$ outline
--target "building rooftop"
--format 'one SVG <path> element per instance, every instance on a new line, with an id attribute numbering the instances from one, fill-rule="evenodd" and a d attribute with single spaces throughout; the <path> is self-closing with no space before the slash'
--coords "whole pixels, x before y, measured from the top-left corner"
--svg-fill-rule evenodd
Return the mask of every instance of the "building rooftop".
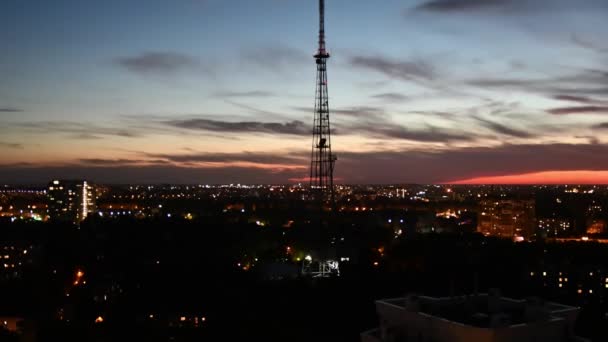
<path id="1" fill-rule="evenodd" d="M 433 316 L 449 321 L 465 325 L 482 328 L 490 328 L 510 326 L 532 323 L 558 317 L 569 312 L 577 312 L 578 308 L 557 303 L 544 301 L 538 298 L 516 299 L 502 297 L 498 294 L 488 294 L 484 293 L 475 295 L 444 297 L 435 297 L 411 295 L 404 298 L 387 299 L 378 301 L 401 308 L 407 311 L 412 311 Z"/>
<path id="2" fill-rule="evenodd" d="M 379 300 L 375 302 L 381 325 L 379 329 L 366 332 L 361 335 L 363 341 L 389 341 L 395 338 L 405 341 L 423 338 L 441 342 L 466 341 L 532 341 L 542 336 L 541 340 L 564 341 L 583 340 L 573 334 L 574 323 L 580 309 L 576 307 L 545 301 L 536 297 L 524 299 L 514 299 L 501 296 L 497 289 L 488 293 L 446 297 L 434 297 L 414 295 L 398 298 Z"/>

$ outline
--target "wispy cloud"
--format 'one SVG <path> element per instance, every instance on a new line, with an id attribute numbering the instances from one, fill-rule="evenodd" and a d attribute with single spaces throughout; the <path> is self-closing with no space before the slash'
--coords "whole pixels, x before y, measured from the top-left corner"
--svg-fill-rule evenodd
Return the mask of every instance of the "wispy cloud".
<path id="1" fill-rule="evenodd" d="M 145 155 L 152 158 L 157 158 L 177 163 L 237 163 L 242 162 L 247 163 L 273 165 L 291 165 L 295 167 L 300 167 L 308 163 L 309 152 L 298 152 L 291 151 L 271 153 L 263 152 L 252 152 L 242 151 L 244 152 L 226 153 L 200 153 L 178 154 L 164 154 L 146 153 Z"/>
<path id="2" fill-rule="evenodd" d="M 13 164 L 0 166 L 0 178 L 6 183 L 20 184 L 27 183 L 33 184 L 37 183 L 44 184 L 51 178 L 62 178 L 87 179 L 97 183 L 112 184 L 150 184 L 167 182 L 167 175 L 171 175 L 171 183 L 176 184 L 198 184 L 202 182 L 209 184 L 243 183 L 252 184 L 281 184 L 288 183 L 290 179 L 304 176 L 306 171 L 301 169 L 279 168 L 263 168 L 251 166 L 202 167 L 198 165 L 194 167 L 183 167 L 171 165 L 123 165 L 111 167 L 107 165 L 98 166 L 82 164 L 78 165 L 52 166 L 26 165 Z"/>
<path id="3" fill-rule="evenodd" d="M 592 128 L 597 129 L 608 129 L 608 122 L 603 122 L 605 123 L 601 123 L 593 126 Z"/>
<path id="4" fill-rule="evenodd" d="M 602 45 L 596 42 L 593 42 L 589 40 L 581 38 L 581 37 L 575 34 L 572 34 L 571 39 L 574 44 L 585 49 L 594 51 L 600 53 L 604 53 L 608 52 L 608 46 L 606 45 Z"/>
<path id="5" fill-rule="evenodd" d="M 485 90 L 503 90 L 507 89 L 524 93 L 534 93 L 541 96 L 546 96 L 556 100 L 584 103 L 605 104 L 608 96 L 608 72 L 604 70 L 590 69 L 581 69 L 568 75 L 556 76 L 541 78 L 482 78 L 466 80 L 465 84 Z"/>
<path id="6" fill-rule="evenodd" d="M 388 102 L 401 102 L 405 101 L 409 99 L 409 97 L 403 94 L 399 93 L 380 93 L 382 94 L 377 94 L 372 96 L 372 98 L 384 100 Z"/>
<path id="7" fill-rule="evenodd" d="M 394 122 L 384 108 L 375 106 L 355 106 L 353 107 L 341 107 L 331 110 L 331 114 L 339 118 L 332 123 L 337 135 L 356 135 L 380 139 L 396 139 L 427 143 L 443 143 L 459 141 L 472 141 L 476 139 L 476 135 L 464 132 L 435 127 L 431 125 L 414 129 L 405 127 L 401 124 Z M 294 109 L 301 111 L 310 111 L 313 109 L 301 107 L 294 107 Z M 446 117 L 451 114 L 445 113 L 424 113 L 431 115 L 439 115 Z"/>
<path id="8" fill-rule="evenodd" d="M 243 62 L 257 66 L 274 71 L 280 72 L 299 64 L 310 63 L 312 56 L 307 55 L 304 51 L 280 44 L 279 45 L 267 46 L 260 46 L 242 50 L 240 56 L 240 57 Z"/>
<path id="9" fill-rule="evenodd" d="M 331 110 L 331 113 L 334 114 L 355 118 L 366 119 L 379 119 L 384 116 L 384 109 L 379 107 L 371 106 L 360 106 L 356 107 L 341 107 Z"/>
<path id="10" fill-rule="evenodd" d="M 487 176 L 498 176 L 541 171 L 596 170 L 608 170 L 608 160 L 604 157 L 608 152 L 608 145 L 602 144 L 555 144 L 539 145 L 535 144 L 515 145 L 506 144 L 498 147 L 480 147 L 453 149 L 442 151 L 395 151 L 356 153 L 341 152 L 338 168 L 341 177 L 351 182 L 384 183 L 390 179 L 394 182 L 433 183 Z M 450 165 L 449 171 L 445 170 L 445 165 Z"/>
<path id="11" fill-rule="evenodd" d="M 529 138 L 535 136 L 528 132 L 507 126 L 503 124 L 485 119 L 479 117 L 475 117 L 476 120 L 481 123 L 481 125 L 491 130 L 496 133 L 513 137 L 520 138 Z"/>
<path id="12" fill-rule="evenodd" d="M 311 130 L 309 126 L 300 121 L 278 122 L 243 121 L 237 122 L 223 121 L 198 118 L 193 119 L 171 120 L 163 122 L 167 125 L 178 128 L 192 130 L 199 130 L 215 132 L 240 133 L 261 133 L 276 134 L 299 135 L 307 135 L 311 134 Z"/>
<path id="13" fill-rule="evenodd" d="M 12 149 L 23 149 L 24 147 L 24 145 L 19 143 L 1 142 L 0 140 L 0 147 Z"/>
<path id="14" fill-rule="evenodd" d="M 505 13 L 508 11 L 515 12 L 519 12 L 524 11 L 541 13 L 554 10 L 569 9 L 608 9 L 608 4 L 603 0 L 586 0 L 582 1 L 560 0 L 545 0 L 541 1 L 519 0 L 428 0 L 414 8 L 414 10 L 421 11 L 445 13 L 472 12 L 492 11 L 496 12 Z"/>
<path id="15" fill-rule="evenodd" d="M 350 59 L 350 64 L 355 67 L 366 69 L 380 73 L 394 79 L 409 81 L 430 81 L 436 78 L 436 73 L 433 66 L 427 62 L 422 60 L 406 61 L 396 61 L 385 57 L 375 56 L 355 56 Z"/>
<path id="16" fill-rule="evenodd" d="M 262 116 L 267 118 L 270 117 L 279 118 L 283 118 L 286 116 L 283 114 L 279 113 L 270 111 L 254 106 L 247 104 L 242 103 L 231 100 L 225 100 L 225 102 L 230 104 L 242 110 L 244 110 L 252 114 Z"/>
<path id="17" fill-rule="evenodd" d="M 589 97 L 572 95 L 556 95 L 552 97 L 554 98 L 552 99 L 563 101 L 575 102 L 588 104 L 600 102 L 600 101 L 593 99 Z"/>
<path id="18" fill-rule="evenodd" d="M 8 130 L 18 130 L 24 132 L 29 132 L 39 134 L 63 134 L 72 139 L 80 139 L 84 140 L 95 139 L 99 139 L 105 136 L 110 136 L 128 138 L 135 138 L 145 136 L 145 131 L 130 124 L 121 126 L 105 125 L 67 121 L 39 121 L 37 122 L 18 122 L 6 123 L 2 128 Z"/>
<path id="19" fill-rule="evenodd" d="M 335 176 L 349 183 L 435 183 L 456 180 L 547 171 L 592 170 L 608 170 L 608 160 L 604 157 L 608 152 L 608 144 L 546 144 L 504 145 L 493 147 L 452 148 L 432 151 L 421 149 L 389 151 L 384 150 L 361 152 L 340 151 Z M 52 177 L 86 178 L 105 183 L 155 183 L 167 181 L 167 174 L 171 174 L 173 183 L 222 183 L 231 182 L 276 184 L 307 176 L 308 151 L 275 151 L 271 152 L 199 153 L 177 154 L 142 154 L 141 158 L 127 159 L 84 159 L 73 164 L 62 166 L 48 166 L 21 164 L 0 166 L 0 178 L 7 182 L 43 182 Z"/>
<path id="20" fill-rule="evenodd" d="M 547 112 L 554 115 L 560 115 L 581 114 L 589 114 L 593 113 L 600 114 L 608 114 L 608 106 L 579 106 L 575 107 L 565 107 L 549 109 Z"/>
<path id="21" fill-rule="evenodd" d="M 11 107 L 0 107 L 0 112 L 8 113 L 12 113 L 23 112 L 23 110 L 19 108 Z"/>
<path id="22" fill-rule="evenodd" d="M 431 126 L 424 129 L 409 129 L 400 125 L 394 124 L 383 124 L 379 125 L 367 124 L 355 124 L 343 129 L 338 129 L 339 132 L 343 130 L 352 133 L 357 133 L 368 136 L 383 139 L 387 138 L 404 140 L 427 143 L 444 143 L 458 141 L 473 141 L 476 136 L 462 132 L 456 132 Z"/>
<path id="23" fill-rule="evenodd" d="M 84 166 L 110 167 L 135 166 L 167 165 L 170 164 L 168 161 L 161 159 L 112 159 L 90 158 L 78 159 L 78 163 Z"/>
<path id="24" fill-rule="evenodd" d="M 241 98 L 246 97 L 259 98 L 272 97 L 277 95 L 274 92 L 258 90 L 254 90 L 252 91 L 220 91 L 215 93 L 215 96 L 219 97 L 232 98 Z"/>
<path id="25" fill-rule="evenodd" d="M 174 52 L 146 52 L 136 56 L 124 57 L 115 58 L 114 63 L 129 71 L 144 75 L 160 75 L 164 76 L 173 75 L 179 72 L 187 71 L 202 70 L 200 60 L 191 56 Z"/>
<path id="26" fill-rule="evenodd" d="M 423 3 L 416 7 L 417 10 L 437 12 L 454 12 L 475 10 L 500 7 L 512 3 L 512 0 L 432 0 Z"/>

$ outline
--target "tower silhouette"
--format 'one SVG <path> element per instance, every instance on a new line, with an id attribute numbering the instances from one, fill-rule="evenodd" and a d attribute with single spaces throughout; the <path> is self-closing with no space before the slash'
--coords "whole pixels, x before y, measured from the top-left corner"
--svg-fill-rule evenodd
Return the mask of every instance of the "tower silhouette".
<path id="1" fill-rule="evenodd" d="M 319 43 L 318 50 L 314 57 L 316 61 L 317 69 L 315 105 L 315 110 L 313 124 L 313 134 L 310 175 L 310 187 L 314 199 L 318 201 L 322 207 L 327 204 L 333 209 L 334 199 L 333 174 L 336 156 L 332 154 L 331 145 L 331 136 L 327 79 L 327 59 L 331 58 L 326 48 L 324 22 L 325 8 L 325 4 L 324 0 L 319 0 Z"/>

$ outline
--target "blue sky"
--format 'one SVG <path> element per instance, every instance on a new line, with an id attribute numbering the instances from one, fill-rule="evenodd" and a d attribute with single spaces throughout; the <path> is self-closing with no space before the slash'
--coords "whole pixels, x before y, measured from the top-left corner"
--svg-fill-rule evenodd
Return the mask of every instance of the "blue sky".
<path id="1" fill-rule="evenodd" d="M 314 90 L 318 3 L 313 0 L 266 0 L 28 1 L 4 0 L 0 14 L 0 76 L 0 182 L 41 181 L 55 177 L 84 177 L 105 182 L 229 182 L 280 183 L 294 181 L 307 175 Z M 570 1 L 564 0 L 401 0 L 367 1 L 327 0 L 327 40 L 332 57 L 329 63 L 329 90 L 335 136 L 332 147 L 339 157 L 335 176 L 343 182 L 442 182 L 546 172 L 587 172 L 581 182 L 599 180 L 608 167 L 606 141 L 608 105 L 608 2 L 597 0 Z"/>

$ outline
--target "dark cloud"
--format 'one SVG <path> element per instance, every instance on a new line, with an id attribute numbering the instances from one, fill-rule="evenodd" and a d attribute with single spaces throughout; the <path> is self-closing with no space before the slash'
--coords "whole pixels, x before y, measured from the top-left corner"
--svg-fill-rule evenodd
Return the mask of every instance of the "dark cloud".
<path id="1" fill-rule="evenodd" d="M 608 87 L 591 86 L 587 85 L 582 86 L 560 87 L 553 87 L 555 88 L 547 87 L 546 89 L 553 92 L 558 93 L 565 93 L 576 94 L 586 96 L 608 96 Z"/>
<path id="2" fill-rule="evenodd" d="M 476 79 L 467 81 L 468 84 L 479 87 L 486 88 L 494 88 L 519 87 L 523 88 L 528 87 L 537 83 L 538 81 L 534 80 L 524 79 L 500 79 L 486 78 L 484 79 Z"/>
<path id="3" fill-rule="evenodd" d="M 230 104 L 238 108 L 243 109 L 252 114 L 258 115 L 260 116 L 269 117 L 284 118 L 284 114 L 278 113 L 273 112 L 253 106 L 250 105 L 237 102 L 236 101 L 226 100 L 225 102 Z"/>
<path id="4" fill-rule="evenodd" d="M 566 101 L 582 103 L 586 103 L 586 104 L 599 102 L 598 101 L 588 97 L 583 96 L 569 95 L 557 95 L 553 96 L 553 100 L 554 99 L 562 101 Z"/>
<path id="5" fill-rule="evenodd" d="M 431 126 L 421 129 L 409 129 L 392 121 L 383 108 L 371 106 L 361 106 L 357 107 L 344 107 L 331 110 L 331 114 L 340 116 L 341 120 L 333 123 L 332 125 L 336 130 L 337 135 L 358 135 L 381 139 L 397 139 L 431 143 L 443 143 L 457 141 L 471 141 L 475 140 L 476 136 L 463 132 L 457 132 L 438 128 Z M 304 111 L 313 111 L 310 108 L 296 107 L 293 109 Z M 440 113 L 444 115 L 449 115 L 446 113 Z"/>
<path id="6" fill-rule="evenodd" d="M 499 7 L 512 3 L 512 0 L 432 0 L 423 3 L 416 7 L 417 10 L 437 12 L 455 12 L 475 10 Z"/>
<path id="7" fill-rule="evenodd" d="M 395 61 L 384 57 L 374 56 L 355 56 L 350 59 L 351 65 L 381 73 L 391 78 L 409 81 L 428 81 L 432 80 L 437 76 L 433 66 L 426 62 L 421 60 L 415 61 Z"/>
<path id="8" fill-rule="evenodd" d="M 500 13 L 504 13 L 510 11 L 515 13 L 524 11 L 528 12 L 543 13 L 548 11 L 565 9 L 568 10 L 593 9 L 607 9 L 608 5 L 605 0 L 586 0 L 582 1 L 560 0 L 545 0 L 541 1 L 525 0 L 427 0 L 413 9 L 417 11 L 421 11 L 441 13 L 480 12 L 484 11 L 488 12 L 490 11 Z"/>
<path id="9" fill-rule="evenodd" d="M 370 118 L 378 119 L 384 115 L 384 109 L 379 107 L 367 106 L 361 106 L 357 107 L 346 107 L 338 108 L 330 110 L 332 114 L 335 114 L 355 118 L 363 118 L 361 119 Z"/>
<path id="10" fill-rule="evenodd" d="M 89 158 L 81 159 L 80 158 L 79 163 L 87 166 L 108 167 L 130 166 L 145 165 L 165 165 L 169 164 L 166 160 L 158 159 L 154 160 L 148 159 L 111 159 Z"/>
<path id="11" fill-rule="evenodd" d="M 593 42 L 589 40 L 584 39 L 573 33 L 571 39 L 574 44 L 580 47 L 600 53 L 604 53 L 608 52 L 608 47 L 605 46 L 607 45 L 600 45 L 599 43 Z"/>
<path id="12" fill-rule="evenodd" d="M 442 129 L 435 127 L 429 126 L 425 129 L 412 130 L 397 124 L 385 123 L 363 122 L 359 122 L 351 124 L 338 125 L 338 132 L 348 132 L 348 134 L 359 134 L 365 136 L 381 139 L 397 139 L 421 142 L 430 143 L 445 143 L 457 141 L 471 141 L 475 140 L 476 136 L 462 132 L 455 132 Z"/>
<path id="13" fill-rule="evenodd" d="M 382 94 L 377 94 L 372 96 L 372 98 L 374 98 L 384 100 L 390 102 L 400 102 L 408 100 L 409 98 L 408 96 L 398 93 L 380 93 Z"/>
<path id="14" fill-rule="evenodd" d="M 603 98 L 608 96 L 608 72 L 604 70 L 590 69 L 583 69 L 570 75 L 544 78 L 482 78 L 469 80 L 465 81 L 465 84 L 487 90 L 506 90 L 517 91 L 525 93 L 535 93 L 543 96 L 547 96 L 559 100 L 572 101 L 584 103 L 586 97 L 589 100 L 595 97 Z M 597 100 L 598 103 L 603 100 Z"/>
<path id="15" fill-rule="evenodd" d="M 497 133 L 518 138 L 530 138 L 534 136 L 533 134 L 520 130 L 492 121 L 477 117 L 474 118 L 481 123 L 481 125 Z"/>
<path id="16" fill-rule="evenodd" d="M 18 143 L 0 142 L 0 148 L 18 149 L 23 149 L 25 145 Z"/>
<path id="17" fill-rule="evenodd" d="M 295 65 L 309 63 L 312 59 L 312 53 L 310 56 L 302 51 L 288 46 L 280 45 L 274 45 L 272 46 L 261 46 L 243 50 L 241 53 L 241 58 L 244 62 L 275 71 L 283 71 L 294 66 Z"/>
<path id="18" fill-rule="evenodd" d="M 10 107 L 0 107 L 0 112 L 8 113 L 12 113 L 23 112 L 23 110 L 18 108 Z"/>
<path id="19" fill-rule="evenodd" d="M 86 123 L 66 121 L 43 121 L 39 122 L 32 122 L 10 123 L 3 128 L 9 129 L 19 129 L 20 131 L 29 132 L 40 134 L 65 134 L 68 138 L 85 140 L 96 139 L 100 139 L 104 136 L 109 136 L 131 138 L 143 137 L 143 131 L 135 127 L 127 127 L 133 123 L 129 123 L 126 128 L 119 128 Z"/>
<path id="20" fill-rule="evenodd" d="M 112 167 L 100 166 L 75 165 L 52 167 L 46 167 L 23 165 L 0 165 L 0 179 L 7 184 L 47 184 L 49 180 L 54 178 L 71 179 L 86 179 L 96 183 L 109 184 L 156 184 L 169 182 L 173 184 L 225 184 L 236 183 L 259 184 L 287 184 L 291 178 L 302 178 L 307 173 L 301 170 L 285 169 L 267 169 L 252 167 L 186 167 L 155 165 L 149 166 L 136 166 L 124 165 Z"/>
<path id="21" fill-rule="evenodd" d="M 439 150 L 374 151 L 366 152 L 339 152 L 336 167 L 336 177 L 348 183 L 436 183 L 481 177 L 509 175 L 543 171 L 608 170 L 608 144 L 587 144 L 505 145 L 493 147 L 479 147 Z M 188 167 L 172 165 L 148 165 L 142 166 L 128 165 L 122 160 L 114 161 L 90 160 L 80 164 L 57 167 L 44 167 L 29 165 L 1 165 L 0 178 L 6 183 L 37 183 L 44 184 L 53 178 L 83 178 L 102 183 L 183 183 L 194 184 L 237 183 L 270 184 L 288 183 L 290 179 L 304 178 L 307 174 L 307 152 L 295 151 L 296 162 L 291 163 L 290 154 L 284 153 L 254 154 L 242 153 L 219 155 L 192 154 L 188 156 L 170 155 L 148 155 L 153 160 L 170 161 L 176 164 L 202 161 L 223 162 L 237 160 L 274 164 L 297 164 L 299 158 L 304 169 L 248 167 L 225 166 L 221 167 Z"/>
<path id="22" fill-rule="evenodd" d="M 215 93 L 216 96 L 221 97 L 225 97 L 229 98 L 234 97 L 252 97 L 256 98 L 267 97 L 271 97 L 276 96 L 276 94 L 272 92 L 266 91 L 256 90 L 254 91 L 245 91 L 241 92 L 233 91 L 223 91 Z"/>
<path id="23" fill-rule="evenodd" d="M 241 162 L 259 164 L 279 164 L 284 165 L 288 164 L 299 165 L 306 165 L 311 152 L 296 152 L 274 153 L 252 152 L 245 151 L 236 153 L 201 153 L 179 154 L 154 154 L 146 153 L 146 157 L 156 158 L 177 163 L 237 163 Z"/>
<path id="24" fill-rule="evenodd" d="M 608 160 L 604 157 L 608 152 L 608 144 L 582 144 L 578 145 L 560 144 L 549 144 L 547 145 L 506 145 L 495 147 L 482 147 L 455 149 L 440 151 L 412 151 L 392 152 L 340 153 L 336 168 L 337 176 L 353 183 L 434 183 L 489 176 L 499 176 L 543 171 L 608 170 Z"/>
<path id="25" fill-rule="evenodd" d="M 593 126 L 592 128 L 597 129 L 608 129 L 608 122 L 603 122 L 605 123 L 601 123 Z"/>
<path id="26" fill-rule="evenodd" d="M 88 133 L 81 133 L 77 134 L 71 135 L 69 137 L 70 139 L 83 140 L 96 140 L 103 139 L 103 137 L 94 134 Z"/>
<path id="27" fill-rule="evenodd" d="M 551 109 L 546 112 L 555 115 L 560 115 L 581 114 L 597 113 L 604 114 L 608 114 L 608 107 L 604 106 L 579 106 L 575 107 L 564 107 Z"/>
<path id="28" fill-rule="evenodd" d="M 204 119 L 185 119 L 183 120 L 175 120 L 165 121 L 165 124 L 173 127 L 192 130 L 199 130 L 216 132 L 239 133 L 267 133 L 276 134 L 299 135 L 307 135 L 311 134 L 311 129 L 308 125 L 296 120 L 284 123 L 276 122 L 243 121 L 239 122 L 233 122 Z"/>
<path id="29" fill-rule="evenodd" d="M 401 102 L 409 100 L 409 97 L 405 95 L 398 93 L 384 93 L 380 94 L 372 95 L 372 98 L 377 99 L 384 100 L 390 102 Z"/>
<path id="30" fill-rule="evenodd" d="M 356 118 L 365 118 L 374 117 L 376 118 L 384 115 L 384 109 L 380 107 L 372 106 L 354 106 L 350 107 L 339 107 L 330 109 L 330 115 L 336 115 L 345 117 Z M 310 113 L 314 112 L 313 106 L 307 107 L 299 107 L 295 106 L 290 108 L 297 111 L 306 113 Z"/>
<path id="31" fill-rule="evenodd" d="M 121 57 L 114 60 L 116 64 L 132 72 L 148 75 L 168 75 L 187 70 L 193 70 L 199 68 L 201 65 L 199 60 L 193 57 L 186 55 L 173 52 L 147 52 L 136 56 L 128 57 Z"/>

